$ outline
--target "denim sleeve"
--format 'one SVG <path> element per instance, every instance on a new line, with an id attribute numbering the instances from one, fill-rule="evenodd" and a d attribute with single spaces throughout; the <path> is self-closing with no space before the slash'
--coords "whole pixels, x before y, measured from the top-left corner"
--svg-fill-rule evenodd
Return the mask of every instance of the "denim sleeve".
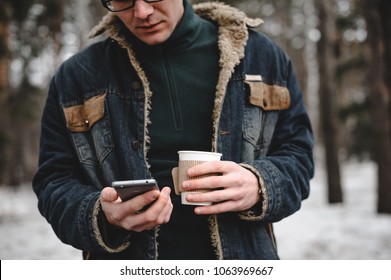
<path id="1" fill-rule="evenodd" d="M 99 240 L 100 240 L 98 227 L 99 217 L 98 205 L 100 192 L 100 187 L 87 184 L 68 134 L 62 109 L 60 105 L 54 78 L 51 83 L 42 118 L 39 160 L 39 166 L 32 183 L 35 192 L 38 198 L 38 207 L 40 212 L 47 220 L 51 225 L 54 231 L 61 241 L 83 251 L 93 252 L 102 251 L 107 251 Z"/>
<path id="2" fill-rule="evenodd" d="M 314 142 L 312 130 L 310 122 L 303 100 L 302 94 L 295 76 L 291 63 L 288 59 L 286 64 L 287 82 L 287 87 L 290 93 L 291 103 L 289 109 L 281 111 L 276 125 L 271 143 L 266 156 L 261 156 L 257 158 L 252 162 L 245 162 L 243 166 L 252 171 L 258 177 L 260 189 L 261 201 L 251 209 L 240 214 L 241 218 L 254 221 L 261 221 L 269 223 L 276 222 L 290 215 L 300 209 L 302 200 L 308 198 L 310 189 L 310 180 L 314 174 L 313 149 Z"/>

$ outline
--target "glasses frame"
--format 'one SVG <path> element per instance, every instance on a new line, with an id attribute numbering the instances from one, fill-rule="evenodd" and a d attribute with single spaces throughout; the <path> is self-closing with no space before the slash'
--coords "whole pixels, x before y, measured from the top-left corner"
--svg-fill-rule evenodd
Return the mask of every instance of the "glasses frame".
<path id="1" fill-rule="evenodd" d="M 119 12 L 127 10 L 133 8 L 135 5 L 136 0 L 130 1 L 129 6 L 125 8 L 117 10 L 113 10 L 109 5 L 109 2 L 111 2 L 114 0 L 101 0 L 102 5 L 108 10 L 112 12 Z M 145 2 L 149 4 L 155 3 L 163 1 L 164 0 L 142 0 Z"/>

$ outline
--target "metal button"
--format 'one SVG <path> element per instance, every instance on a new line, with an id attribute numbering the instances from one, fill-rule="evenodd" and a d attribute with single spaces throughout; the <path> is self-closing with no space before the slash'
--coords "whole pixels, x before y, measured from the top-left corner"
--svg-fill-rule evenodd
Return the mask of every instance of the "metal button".
<path id="1" fill-rule="evenodd" d="M 140 82 L 136 81 L 135 81 L 131 83 L 131 88 L 134 90 L 139 90 L 141 85 Z"/>
<path id="2" fill-rule="evenodd" d="M 140 141 L 136 140 L 135 140 L 133 141 L 132 141 L 131 145 L 134 150 L 137 150 L 141 148 L 142 144 Z"/>

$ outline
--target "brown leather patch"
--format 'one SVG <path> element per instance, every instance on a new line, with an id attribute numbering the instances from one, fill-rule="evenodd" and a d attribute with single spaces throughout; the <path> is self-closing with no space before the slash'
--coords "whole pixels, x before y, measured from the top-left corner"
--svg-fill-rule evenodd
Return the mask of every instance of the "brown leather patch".
<path id="1" fill-rule="evenodd" d="M 84 104 L 74 106 L 66 108 L 63 108 L 65 116 L 68 129 L 74 132 L 83 132 L 87 131 L 99 120 L 103 117 L 104 113 L 104 105 L 106 94 L 103 94 L 98 96 L 93 97 L 85 101 Z"/>
<path id="2" fill-rule="evenodd" d="M 277 85 L 269 85 L 261 81 L 247 81 L 246 79 L 245 83 L 249 86 L 250 91 L 249 102 L 253 105 L 260 107 L 265 110 L 287 110 L 290 106 L 290 97 L 289 90 L 285 87 Z"/>

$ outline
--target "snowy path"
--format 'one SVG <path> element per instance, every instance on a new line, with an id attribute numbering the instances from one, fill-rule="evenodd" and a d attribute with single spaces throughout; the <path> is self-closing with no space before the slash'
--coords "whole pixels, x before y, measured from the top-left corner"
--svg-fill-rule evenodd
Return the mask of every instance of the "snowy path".
<path id="1" fill-rule="evenodd" d="M 326 192 L 323 172 L 318 172 L 312 183 L 312 191 L 309 199 L 304 202 L 301 210 L 290 217 L 275 225 L 275 229 L 280 257 L 284 259 L 352 259 L 356 260 L 365 259 L 384 259 L 391 260 L 391 215 L 376 215 L 376 207 L 375 166 L 369 162 L 364 164 L 349 164 L 343 168 L 345 203 L 331 206 L 326 203 Z M 36 206 L 36 198 L 30 187 L 13 190 L 2 187 L 0 191 L 0 259 L 81 259 L 81 253 L 71 247 L 61 243 L 54 234 L 51 228 L 44 218 L 40 216 Z"/>

